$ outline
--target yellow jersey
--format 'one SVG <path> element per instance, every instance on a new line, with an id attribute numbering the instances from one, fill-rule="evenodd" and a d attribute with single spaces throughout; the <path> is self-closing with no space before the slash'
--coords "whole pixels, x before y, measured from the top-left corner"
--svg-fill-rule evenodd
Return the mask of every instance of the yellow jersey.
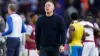
<path id="1" fill-rule="evenodd" d="M 82 46 L 82 42 L 81 44 L 82 40 L 82 38 L 84 31 L 84 27 L 78 22 L 74 22 L 74 23 L 70 25 L 74 26 L 75 30 L 74 33 L 72 40 L 71 44 L 70 42 L 69 45 L 70 46 Z"/>

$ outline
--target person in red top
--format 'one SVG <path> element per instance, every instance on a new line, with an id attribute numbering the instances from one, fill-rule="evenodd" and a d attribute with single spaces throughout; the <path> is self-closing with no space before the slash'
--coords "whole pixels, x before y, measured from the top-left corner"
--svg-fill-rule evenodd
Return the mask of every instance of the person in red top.
<path id="1" fill-rule="evenodd" d="M 34 13 L 31 13 L 30 16 L 30 20 L 28 25 L 26 29 L 26 40 L 25 47 L 28 51 L 27 54 L 28 52 L 27 56 L 38 56 L 36 50 L 35 35 L 35 24 L 37 17 L 38 16 Z"/>

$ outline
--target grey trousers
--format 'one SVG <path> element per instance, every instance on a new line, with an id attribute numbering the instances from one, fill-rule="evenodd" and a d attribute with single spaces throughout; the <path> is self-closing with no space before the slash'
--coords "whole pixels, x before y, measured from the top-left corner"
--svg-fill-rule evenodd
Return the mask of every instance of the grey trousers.
<path id="1" fill-rule="evenodd" d="M 6 49 L 7 51 L 6 46 L 6 42 L 1 45 L 0 46 L 0 56 L 6 56 Z"/>

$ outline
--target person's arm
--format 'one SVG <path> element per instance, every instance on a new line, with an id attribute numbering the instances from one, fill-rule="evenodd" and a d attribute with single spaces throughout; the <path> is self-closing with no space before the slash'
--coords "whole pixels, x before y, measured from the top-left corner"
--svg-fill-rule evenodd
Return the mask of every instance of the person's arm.
<path id="1" fill-rule="evenodd" d="M 100 29 L 97 23 L 94 23 L 94 25 L 93 29 L 98 31 L 99 33 L 100 31 Z"/>
<path id="2" fill-rule="evenodd" d="M 65 24 L 63 19 L 61 17 L 60 24 L 60 37 L 61 35 L 60 41 L 60 45 L 64 45 L 65 44 L 66 32 Z"/>
<path id="3" fill-rule="evenodd" d="M 21 33 L 25 33 L 26 31 L 25 26 L 23 20 L 22 23 L 22 28 Z"/>
<path id="4" fill-rule="evenodd" d="M 96 37 L 100 37 L 100 29 L 97 23 L 94 23 L 94 27 L 95 29 L 94 30 L 94 34 Z"/>
<path id="5" fill-rule="evenodd" d="M 95 30 L 100 32 L 100 28 L 92 27 L 88 25 L 86 25 L 83 27 L 90 28 L 91 28 Z"/>
<path id="6" fill-rule="evenodd" d="M 35 34 L 35 38 L 37 50 L 39 50 L 40 44 L 40 37 L 41 33 L 40 24 L 40 19 L 38 19 L 36 23 Z"/>
<path id="7" fill-rule="evenodd" d="M 30 37 L 32 33 L 33 29 L 32 30 L 32 26 L 28 25 L 26 31 L 26 41 L 31 42 L 35 42 L 35 40 L 32 40 Z"/>
<path id="8" fill-rule="evenodd" d="M 85 40 L 86 35 L 85 31 L 83 32 L 82 41 Z"/>
<path id="9" fill-rule="evenodd" d="M 100 32 L 100 28 L 91 27 L 93 28 L 93 29 L 99 32 Z"/>
<path id="10" fill-rule="evenodd" d="M 68 44 L 72 41 L 74 32 L 75 30 L 74 26 L 71 25 L 69 28 L 69 36 L 67 44 L 68 42 Z"/>
<path id="11" fill-rule="evenodd" d="M 94 27 L 88 26 L 90 25 L 86 25 L 83 27 L 92 28 L 94 31 L 94 35 L 96 36 L 100 36 L 100 32 L 99 34 L 100 30 L 100 28 L 96 25 L 94 23 Z"/>
<path id="12" fill-rule="evenodd" d="M 11 32 L 12 34 L 13 28 L 13 24 L 11 16 L 8 16 L 7 18 L 8 30 L 6 32 L 2 32 L 2 36 L 9 35 Z"/>

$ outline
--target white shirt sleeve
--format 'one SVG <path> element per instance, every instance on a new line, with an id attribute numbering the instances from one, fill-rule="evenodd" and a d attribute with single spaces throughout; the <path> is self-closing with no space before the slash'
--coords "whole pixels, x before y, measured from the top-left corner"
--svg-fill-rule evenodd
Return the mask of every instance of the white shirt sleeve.
<path id="1" fill-rule="evenodd" d="M 32 33 L 32 29 L 33 31 L 32 26 L 28 25 L 26 29 L 26 34 L 31 35 Z"/>
<path id="2" fill-rule="evenodd" d="M 96 28 L 100 28 L 99 27 L 97 23 L 94 23 L 94 27 Z"/>

